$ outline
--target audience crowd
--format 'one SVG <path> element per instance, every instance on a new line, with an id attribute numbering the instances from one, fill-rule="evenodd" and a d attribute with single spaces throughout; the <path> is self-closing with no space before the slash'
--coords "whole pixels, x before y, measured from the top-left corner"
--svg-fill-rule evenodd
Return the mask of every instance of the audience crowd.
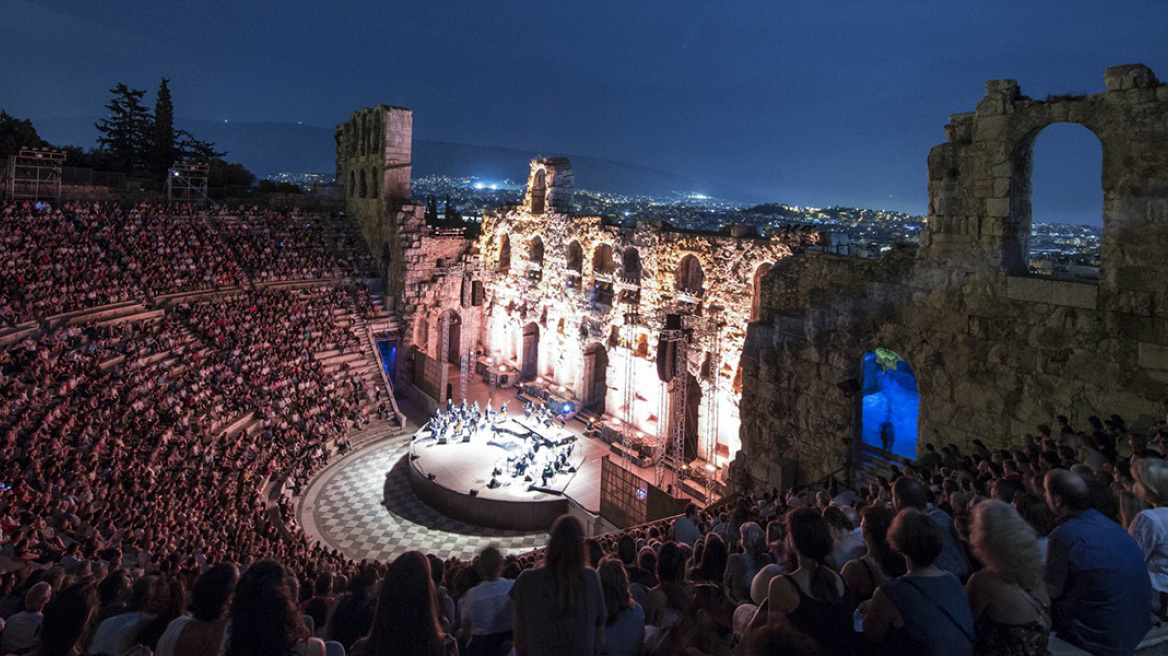
<path id="1" fill-rule="evenodd" d="M 92 323 L 43 331 L 0 350 L 0 649 L 4 654 L 265 655 L 575 655 L 1046 654 L 1053 636 L 1095 655 L 1128 655 L 1168 610 L 1168 466 L 1163 421 L 1140 433 L 1115 416 L 1075 429 L 1064 416 L 1008 449 L 926 445 L 919 460 L 867 485 L 849 487 L 834 481 L 801 490 L 745 492 L 704 511 L 691 504 L 680 517 L 593 538 L 569 515 L 555 522 L 543 551 L 505 555 L 490 546 L 471 562 L 413 551 L 388 562 L 355 562 L 308 539 L 267 493 L 272 482 L 297 487 L 366 422 L 382 391 L 347 363 L 327 368 L 317 353 L 344 354 L 360 347 L 345 320 L 373 306 L 366 288 L 323 281 L 368 263 L 337 252 L 349 242 L 315 220 L 254 210 L 206 218 L 181 210 L 72 206 L 46 211 L 11 205 L 0 208 L 0 313 L 7 323 L 144 296 L 209 286 L 230 288 L 208 298 L 179 301 L 158 316 L 103 325 Z M 316 279 L 301 289 L 254 289 L 247 281 Z M 110 267 L 105 277 L 92 276 L 96 263 Z"/>

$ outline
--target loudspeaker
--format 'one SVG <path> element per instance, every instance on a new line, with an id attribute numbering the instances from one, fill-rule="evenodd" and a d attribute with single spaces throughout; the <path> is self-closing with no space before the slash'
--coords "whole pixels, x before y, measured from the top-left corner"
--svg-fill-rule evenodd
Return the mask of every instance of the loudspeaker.
<path id="1" fill-rule="evenodd" d="M 471 305 L 477 307 L 482 306 L 484 301 L 484 286 L 482 281 L 474 280 L 472 282 Z"/>
<path id="2" fill-rule="evenodd" d="M 677 342 L 660 339 L 658 344 L 657 361 L 657 367 L 659 380 L 666 383 L 671 382 L 676 374 Z"/>

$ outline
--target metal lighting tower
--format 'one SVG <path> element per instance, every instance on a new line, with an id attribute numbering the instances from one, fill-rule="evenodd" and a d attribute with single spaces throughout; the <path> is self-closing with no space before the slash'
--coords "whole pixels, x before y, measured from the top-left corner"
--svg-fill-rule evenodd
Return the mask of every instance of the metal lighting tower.
<path id="1" fill-rule="evenodd" d="M 172 203 L 191 204 L 213 203 L 207 194 L 208 188 L 209 165 L 182 161 L 176 161 L 167 173 L 166 190 L 168 201 Z"/>
<path id="2" fill-rule="evenodd" d="M 21 148 L 17 154 L 9 156 L 3 168 L 0 179 L 3 183 L 3 195 L 10 200 L 49 200 L 56 202 L 61 198 L 62 167 L 67 157 L 66 152 L 46 149 Z"/>

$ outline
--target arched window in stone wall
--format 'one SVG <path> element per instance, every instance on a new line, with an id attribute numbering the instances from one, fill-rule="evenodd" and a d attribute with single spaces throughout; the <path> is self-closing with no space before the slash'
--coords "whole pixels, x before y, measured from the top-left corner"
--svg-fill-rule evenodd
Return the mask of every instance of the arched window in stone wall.
<path id="1" fill-rule="evenodd" d="M 1018 225 L 1018 236 L 1025 244 L 1017 244 L 1017 250 L 1026 260 L 1015 264 L 1013 272 L 1084 281 L 1098 281 L 1103 230 L 1102 145 L 1097 136 L 1087 128 L 1075 123 L 1056 123 L 1043 128 L 1030 135 L 1019 144 L 1014 161 L 1013 194 L 1011 201 L 1011 224 Z"/>
<path id="2" fill-rule="evenodd" d="M 379 198 L 379 188 L 380 186 L 376 167 L 372 167 L 369 172 L 371 182 L 371 186 L 370 190 L 371 194 L 371 198 Z"/>
<path id="3" fill-rule="evenodd" d="M 601 243 L 594 249 L 592 261 L 593 272 L 603 274 L 612 274 L 615 270 L 615 265 L 612 247 L 606 243 Z"/>
<path id="4" fill-rule="evenodd" d="M 532 264 L 542 267 L 544 259 L 545 248 L 544 247 L 543 240 L 538 236 L 534 236 L 531 240 L 529 246 L 529 259 Z"/>
<path id="5" fill-rule="evenodd" d="M 700 262 L 693 254 L 687 254 L 679 262 L 676 273 L 676 287 L 678 291 L 699 296 L 703 293 L 704 275 Z"/>
<path id="6" fill-rule="evenodd" d="M 758 321 L 761 304 L 761 285 L 763 277 L 773 268 L 773 263 L 768 262 L 764 262 L 757 267 L 752 279 L 752 299 L 750 317 L 751 322 Z"/>
<path id="7" fill-rule="evenodd" d="M 354 171 L 350 170 L 348 189 L 348 194 L 351 198 L 355 196 L 357 191 L 356 176 Z"/>
<path id="8" fill-rule="evenodd" d="M 863 444 L 913 460 L 917 458 L 917 427 L 920 399 L 915 375 L 910 365 L 896 353 L 886 348 L 877 348 L 863 355 L 861 379 L 861 435 Z"/>
<path id="9" fill-rule="evenodd" d="M 568 244 L 566 255 L 566 268 L 570 271 L 578 273 L 582 272 L 583 262 L 583 254 L 581 245 L 578 240 L 574 240 Z"/>
<path id="10" fill-rule="evenodd" d="M 362 168 L 359 172 L 359 198 L 368 198 L 368 183 L 366 171 Z"/>
<path id="11" fill-rule="evenodd" d="M 500 243 L 497 261 L 497 271 L 504 274 L 509 273 L 511 264 L 511 248 L 509 236 L 507 234 L 503 234 L 500 239 Z"/>
<path id="12" fill-rule="evenodd" d="M 642 271 L 641 262 L 638 250 L 631 246 L 624 249 L 622 256 L 622 275 L 627 279 L 639 283 L 642 275 Z"/>
<path id="13" fill-rule="evenodd" d="M 540 167 L 533 177 L 531 188 L 531 210 L 532 214 L 542 214 L 545 210 L 546 186 L 546 171 Z"/>

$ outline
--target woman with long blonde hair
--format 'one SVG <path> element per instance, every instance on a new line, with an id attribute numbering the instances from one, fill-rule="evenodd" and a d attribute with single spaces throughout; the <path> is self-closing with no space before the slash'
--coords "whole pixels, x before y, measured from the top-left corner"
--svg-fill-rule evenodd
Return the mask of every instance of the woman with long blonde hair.
<path id="1" fill-rule="evenodd" d="M 1012 506 L 998 500 L 989 500 L 974 506 L 971 539 L 974 553 L 985 568 L 973 575 L 965 586 L 974 620 L 976 640 L 975 655 L 1021 656 L 1046 653 L 1051 625 L 1050 602 L 1043 581 L 1043 557 L 1035 531 Z"/>

